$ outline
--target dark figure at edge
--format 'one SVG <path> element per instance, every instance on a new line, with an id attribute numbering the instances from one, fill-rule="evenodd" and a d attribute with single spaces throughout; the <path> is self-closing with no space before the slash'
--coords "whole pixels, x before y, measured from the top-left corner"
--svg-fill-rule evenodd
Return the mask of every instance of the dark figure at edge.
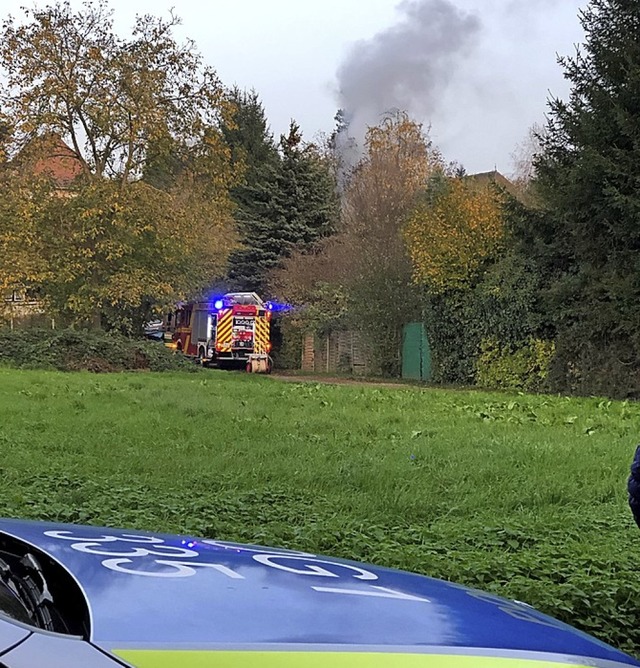
<path id="1" fill-rule="evenodd" d="M 628 481 L 629 504 L 638 527 L 640 527 L 640 444 L 636 449 L 635 455 L 631 467 L 631 472 Z"/>

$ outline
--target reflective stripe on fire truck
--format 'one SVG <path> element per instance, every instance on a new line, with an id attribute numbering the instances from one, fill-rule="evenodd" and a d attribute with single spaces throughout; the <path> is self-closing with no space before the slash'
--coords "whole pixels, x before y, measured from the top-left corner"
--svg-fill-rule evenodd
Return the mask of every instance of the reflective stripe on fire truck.
<path id="1" fill-rule="evenodd" d="M 228 351 L 231 349 L 232 336 L 233 314 L 232 310 L 228 309 L 223 314 L 219 316 L 216 333 L 216 345 L 219 350 Z"/>
<path id="2" fill-rule="evenodd" d="M 255 317 L 255 332 L 254 351 L 257 353 L 264 354 L 268 353 L 269 335 L 269 322 L 266 317 Z"/>

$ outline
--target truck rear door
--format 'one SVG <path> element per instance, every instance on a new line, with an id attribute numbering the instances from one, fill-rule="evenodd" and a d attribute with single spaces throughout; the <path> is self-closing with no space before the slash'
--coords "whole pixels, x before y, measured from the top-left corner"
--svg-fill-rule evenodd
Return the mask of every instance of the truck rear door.
<path id="1" fill-rule="evenodd" d="M 255 316 L 242 314 L 234 315 L 233 317 L 232 334 L 232 349 L 237 350 L 252 351 L 254 347 L 255 327 Z"/>

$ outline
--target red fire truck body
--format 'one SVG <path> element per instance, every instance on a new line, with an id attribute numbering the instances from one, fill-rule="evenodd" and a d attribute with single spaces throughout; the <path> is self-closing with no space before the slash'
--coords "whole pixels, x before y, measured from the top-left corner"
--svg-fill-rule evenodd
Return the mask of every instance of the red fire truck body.
<path id="1" fill-rule="evenodd" d="M 166 319 L 165 340 L 167 345 L 189 356 L 200 359 L 204 365 L 215 365 L 221 368 L 244 367 L 249 371 L 270 372 L 272 364 L 271 357 L 270 327 L 272 312 L 256 293 L 228 293 L 221 298 L 210 302 L 191 302 L 184 304 Z"/>
<path id="2" fill-rule="evenodd" d="M 165 322 L 165 344 L 170 347 L 191 357 L 202 359 L 206 359 L 212 330 L 214 332 L 215 314 L 208 302 L 190 302 L 179 305 L 176 311 L 166 317 Z"/>

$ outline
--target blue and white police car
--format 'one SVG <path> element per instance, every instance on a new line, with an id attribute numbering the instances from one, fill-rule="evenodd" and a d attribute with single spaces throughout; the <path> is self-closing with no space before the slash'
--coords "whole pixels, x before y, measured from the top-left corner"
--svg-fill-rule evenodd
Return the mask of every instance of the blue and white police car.
<path id="1" fill-rule="evenodd" d="M 637 660 L 524 604 L 424 576 L 306 553 L 181 536 L 5 519 L 0 519 L 0 667 L 5 668 L 170 668 L 549 668 L 561 666 L 608 668 L 640 666 Z"/>

